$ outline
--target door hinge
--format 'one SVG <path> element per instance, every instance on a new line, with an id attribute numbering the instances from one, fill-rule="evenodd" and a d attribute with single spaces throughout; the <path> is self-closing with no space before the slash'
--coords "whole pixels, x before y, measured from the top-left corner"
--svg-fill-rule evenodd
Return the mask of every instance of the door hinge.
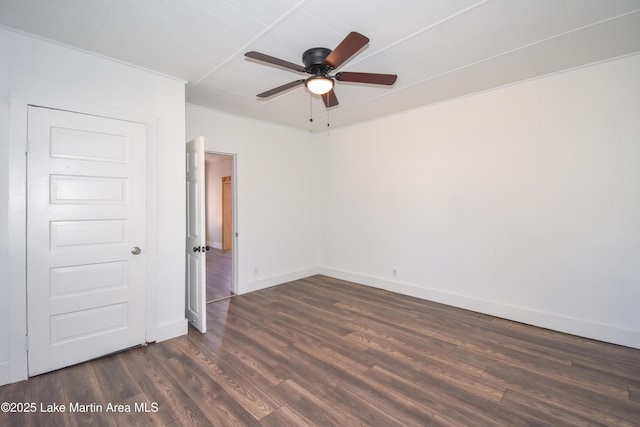
<path id="1" fill-rule="evenodd" d="M 29 351 L 29 337 L 27 334 L 25 337 L 25 350 Z"/>

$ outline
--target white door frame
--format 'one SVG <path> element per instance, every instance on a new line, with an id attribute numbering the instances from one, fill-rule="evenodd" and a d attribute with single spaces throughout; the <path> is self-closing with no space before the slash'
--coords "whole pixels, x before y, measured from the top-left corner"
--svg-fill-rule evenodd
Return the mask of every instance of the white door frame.
<path id="1" fill-rule="evenodd" d="M 157 252 L 156 230 L 157 226 L 157 175 L 155 161 L 157 157 L 157 136 L 156 117 L 146 114 L 47 95 L 34 91 L 12 90 L 10 96 L 9 151 L 8 221 L 10 225 L 8 232 L 9 324 L 9 373 L 11 382 L 28 379 L 27 344 L 26 340 L 27 326 L 26 235 L 26 153 L 28 110 L 29 106 L 43 107 L 105 117 L 144 124 L 147 130 L 147 217 L 147 251 L 146 316 L 146 341 L 151 342 L 156 340 L 157 308 L 156 300 L 157 284 L 156 274 Z"/>
<path id="2" fill-rule="evenodd" d="M 232 201 L 232 247 L 231 266 L 232 270 L 231 279 L 231 291 L 234 295 L 238 295 L 237 276 L 238 243 L 237 204 L 237 154 L 217 151 L 207 150 L 205 141 L 205 154 L 213 154 L 226 156 L 230 157 L 231 165 L 231 179 Z M 206 280 L 204 280 L 204 295 L 206 295 Z"/>

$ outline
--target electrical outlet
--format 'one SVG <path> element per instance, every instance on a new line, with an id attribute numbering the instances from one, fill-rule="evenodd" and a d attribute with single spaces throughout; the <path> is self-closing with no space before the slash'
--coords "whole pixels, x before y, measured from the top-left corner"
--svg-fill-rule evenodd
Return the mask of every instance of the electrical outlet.
<path id="1" fill-rule="evenodd" d="M 395 277 L 393 278 L 397 277 L 397 271 L 394 267 L 394 269 L 392 269 L 392 277 Z"/>
<path id="2" fill-rule="evenodd" d="M 259 270 L 257 266 L 255 266 L 254 269 L 254 275 L 258 275 Z"/>

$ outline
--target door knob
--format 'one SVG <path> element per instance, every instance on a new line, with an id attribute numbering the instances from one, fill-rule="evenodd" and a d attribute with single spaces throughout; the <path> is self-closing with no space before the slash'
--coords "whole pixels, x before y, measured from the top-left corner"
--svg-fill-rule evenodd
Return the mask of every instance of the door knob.
<path id="1" fill-rule="evenodd" d="M 139 255 L 141 253 L 141 249 L 138 247 L 136 246 L 131 249 L 131 253 L 135 255 Z"/>
<path id="2" fill-rule="evenodd" d="M 201 251 L 201 247 L 197 246 L 194 246 L 193 248 L 193 252 L 199 252 Z"/>

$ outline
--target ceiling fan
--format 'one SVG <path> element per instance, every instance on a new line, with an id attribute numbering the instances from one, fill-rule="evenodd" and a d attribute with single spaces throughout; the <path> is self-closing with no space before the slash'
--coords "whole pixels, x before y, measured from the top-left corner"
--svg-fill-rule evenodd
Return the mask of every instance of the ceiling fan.
<path id="1" fill-rule="evenodd" d="M 254 51 L 245 53 L 246 57 L 303 73 L 311 74 L 312 76 L 305 79 L 299 79 L 256 95 L 261 98 L 266 98 L 295 87 L 304 84 L 310 92 L 321 95 L 324 103 L 327 108 L 338 105 L 338 101 L 333 89 L 335 80 L 347 82 L 365 83 L 381 85 L 394 85 L 398 75 L 390 74 L 382 74 L 358 72 L 339 72 L 334 75 L 329 74 L 334 70 L 338 68 L 361 49 L 370 42 L 368 38 L 356 32 L 351 32 L 345 38 L 333 51 L 326 48 L 311 48 L 304 52 L 302 56 L 303 66 Z"/>

